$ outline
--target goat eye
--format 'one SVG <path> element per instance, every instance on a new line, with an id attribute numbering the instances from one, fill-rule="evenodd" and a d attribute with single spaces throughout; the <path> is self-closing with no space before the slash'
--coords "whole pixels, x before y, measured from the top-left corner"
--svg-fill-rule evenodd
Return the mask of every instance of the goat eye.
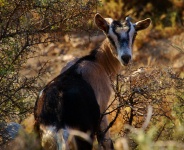
<path id="1" fill-rule="evenodd" d="M 116 24 L 113 26 L 116 28 L 120 27 Z"/>
<path id="2" fill-rule="evenodd" d="M 115 27 L 122 28 L 122 26 L 123 25 L 119 24 Z"/>

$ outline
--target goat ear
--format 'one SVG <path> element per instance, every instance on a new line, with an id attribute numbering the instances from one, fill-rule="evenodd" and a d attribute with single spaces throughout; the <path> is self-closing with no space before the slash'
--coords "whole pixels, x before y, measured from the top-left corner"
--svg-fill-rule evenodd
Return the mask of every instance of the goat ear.
<path id="1" fill-rule="evenodd" d="M 137 31 L 146 29 L 151 23 L 151 19 L 149 18 L 147 18 L 147 19 L 136 22 L 134 26 L 135 26 L 135 30 Z"/>
<path id="2" fill-rule="evenodd" d="M 107 21 L 99 14 L 97 13 L 95 16 L 95 23 L 99 29 L 103 30 L 105 33 L 108 33 L 109 29 L 109 25 Z"/>

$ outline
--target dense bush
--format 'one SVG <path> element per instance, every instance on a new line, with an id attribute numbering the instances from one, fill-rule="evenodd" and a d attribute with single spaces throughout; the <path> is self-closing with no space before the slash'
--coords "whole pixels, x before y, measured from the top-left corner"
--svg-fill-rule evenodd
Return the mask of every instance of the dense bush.
<path id="1" fill-rule="evenodd" d="M 25 116 L 33 111 L 34 103 L 41 86 L 39 82 L 45 72 L 44 68 L 45 64 L 41 64 L 38 68 L 37 76 L 29 77 L 23 76 L 20 72 L 23 68 L 23 66 L 30 57 L 34 57 L 34 52 L 38 44 L 47 44 L 50 42 L 57 41 L 61 38 L 58 37 L 67 32 L 73 32 L 81 30 L 90 31 L 90 22 L 87 21 L 90 19 L 94 9 L 96 9 L 96 5 L 98 4 L 98 0 L 86 1 L 73 1 L 64 0 L 60 1 L 56 0 L 43 0 L 45 1 L 35 0 L 31 1 L 27 0 L 0 0 L 0 69 L 0 123 L 15 121 L 20 123 Z M 0 138 L 0 144 L 1 142 L 1 136 Z"/>

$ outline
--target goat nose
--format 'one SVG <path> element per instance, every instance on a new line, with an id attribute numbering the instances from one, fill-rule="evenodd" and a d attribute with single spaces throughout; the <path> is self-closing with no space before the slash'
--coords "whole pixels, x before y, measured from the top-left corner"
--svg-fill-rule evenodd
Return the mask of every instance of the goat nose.
<path id="1" fill-rule="evenodd" d="M 131 58 L 131 56 L 129 55 L 124 55 L 122 56 L 121 57 L 122 61 L 123 60 L 124 65 L 127 65 L 129 62 Z"/>

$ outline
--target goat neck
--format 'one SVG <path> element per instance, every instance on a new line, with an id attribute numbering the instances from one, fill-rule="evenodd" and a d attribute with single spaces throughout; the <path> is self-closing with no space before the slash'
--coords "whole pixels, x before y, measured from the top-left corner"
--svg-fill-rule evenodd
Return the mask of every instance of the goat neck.
<path id="1" fill-rule="evenodd" d="M 98 50 L 97 54 L 96 55 L 96 59 L 99 64 L 103 67 L 106 72 L 108 76 L 112 76 L 113 77 L 119 73 L 121 69 L 121 64 L 117 58 L 114 54 L 113 50 L 114 51 L 115 51 L 113 46 L 110 44 L 108 39 L 106 38 L 103 42 L 99 49 Z"/>

